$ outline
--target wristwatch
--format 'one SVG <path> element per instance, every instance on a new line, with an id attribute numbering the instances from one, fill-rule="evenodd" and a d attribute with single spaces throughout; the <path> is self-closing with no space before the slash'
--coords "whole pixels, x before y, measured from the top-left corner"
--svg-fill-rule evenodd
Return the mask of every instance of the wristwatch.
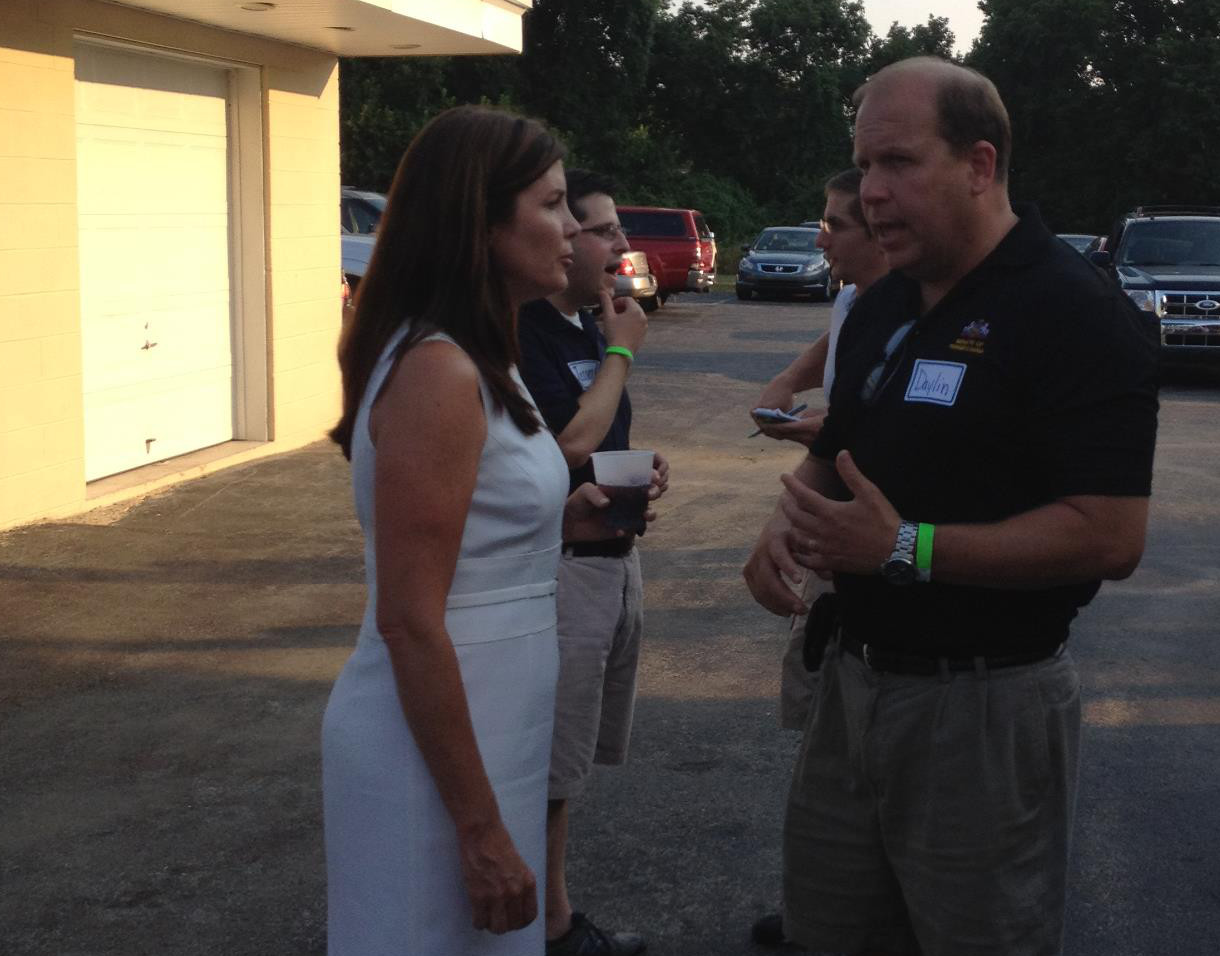
<path id="1" fill-rule="evenodd" d="M 899 526 L 894 548 L 889 558 L 881 565 L 880 572 L 884 579 L 891 584 L 901 586 L 909 585 L 916 580 L 917 572 L 915 557 L 915 550 L 918 534 L 918 526 L 917 522 L 902 520 Z"/>

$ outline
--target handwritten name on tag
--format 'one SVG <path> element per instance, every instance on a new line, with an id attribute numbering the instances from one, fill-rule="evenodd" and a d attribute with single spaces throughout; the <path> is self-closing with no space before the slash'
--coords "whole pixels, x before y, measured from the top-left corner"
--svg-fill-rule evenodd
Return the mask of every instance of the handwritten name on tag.
<path id="1" fill-rule="evenodd" d="M 582 390 L 587 390 L 592 385 L 597 371 L 600 366 L 600 362 L 593 360 L 580 360 L 567 363 L 568 367 L 581 386 Z"/>
<path id="2" fill-rule="evenodd" d="M 920 359 L 916 361 L 908 385 L 905 396 L 906 402 L 919 402 L 950 406 L 955 404 L 967 365 L 960 363 Z"/>

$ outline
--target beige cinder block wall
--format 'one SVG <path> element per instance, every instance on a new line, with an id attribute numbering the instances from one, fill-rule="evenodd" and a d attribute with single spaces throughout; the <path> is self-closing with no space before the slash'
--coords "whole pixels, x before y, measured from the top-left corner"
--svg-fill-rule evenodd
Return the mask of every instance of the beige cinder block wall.
<path id="1" fill-rule="evenodd" d="M 259 383 L 242 408 L 245 424 L 237 436 L 267 443 L 243 449 L 240 458 L 285 450 L 320 438 L 337 417 L 340 389 L 334 351 L 339 328 L 338 141 L 338 73 L 336 57 L 93 0 L 4 0 L 0 5 L 0 484 L 0 528 L 86 509 L 92 503 L 85 482 L 77 230 L 73 44 L 78 35 L 101 37 L 251 66 L 257 95 L 242 105 L 243 149 L 258 146 L 262 181 L 244 192 L 240 275 L 243 359 Z M 263 248 L 251 249 L 253 234 Z"/>
<path id="2" fill-rule="evenodd" d="M 36 14 L 33 1 L 0 4 L 0 340 L 0 527 L 84 499 L 83 431 L 77 249 L 76 245 L 74 87 L 70 37 Z"/>
<path id="3" fill-rule="evenodd" d="M 341 320 L 340 242 L 338 225 L 339 165 L 339 103 L 337 59 L 319 54 L 310 62 L 268 66 L 266 111 L 268 182 L 270 301 L 275 305 L 271 351 L 272 432 L 278 451 L 317 440 L 338 420 L 342 392 L 335 352 Z"/>

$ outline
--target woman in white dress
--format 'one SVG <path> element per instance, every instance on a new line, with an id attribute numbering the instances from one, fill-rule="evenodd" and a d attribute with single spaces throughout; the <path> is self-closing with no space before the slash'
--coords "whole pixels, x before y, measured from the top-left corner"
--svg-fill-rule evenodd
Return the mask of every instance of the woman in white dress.
<path id="1" fill-rule="evenodd" d="M 332 692 L 322 727 L 330 956 L 537 956 L 544 951 L 543 922 L 536 918 L 544 867 L 546 787 L 557 662 L 554 593 L 561 536 L 594 537 L 605 532 L 595 510 L 608 502 L 591 484 L 577 491 L 566 505 L 567 465 L 516 375 L 516 315 L 519 304 L 564 289 L 576 225 L 567 208 L 560 146 L 539 124 L 502 112 L 465 106 L 440 115 L 416 137 L 399 166 L 353 321 L 339 346 L 344 388 L 343 416 L 332 435 L 351 460 L 357 514 L 364 532 L 368 602 L 357 645 Z"/>

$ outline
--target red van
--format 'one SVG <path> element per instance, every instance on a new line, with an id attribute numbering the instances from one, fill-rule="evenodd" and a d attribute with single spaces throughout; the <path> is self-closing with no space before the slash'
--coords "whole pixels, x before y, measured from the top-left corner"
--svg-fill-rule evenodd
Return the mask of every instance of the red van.
<path id="1" fill-rule="evenodd" d="M 657 298 L 663 303 L 670 295 L 688 291 L 706 292 L 711 288 L 715 274 L 716 247 L 713 234 L 708 228 L 702 214 L 698 210 L 633 206 L 617 206 L 617 214 L 632 249 L 645 251 L 651 269 L 657 280 Z"/>

